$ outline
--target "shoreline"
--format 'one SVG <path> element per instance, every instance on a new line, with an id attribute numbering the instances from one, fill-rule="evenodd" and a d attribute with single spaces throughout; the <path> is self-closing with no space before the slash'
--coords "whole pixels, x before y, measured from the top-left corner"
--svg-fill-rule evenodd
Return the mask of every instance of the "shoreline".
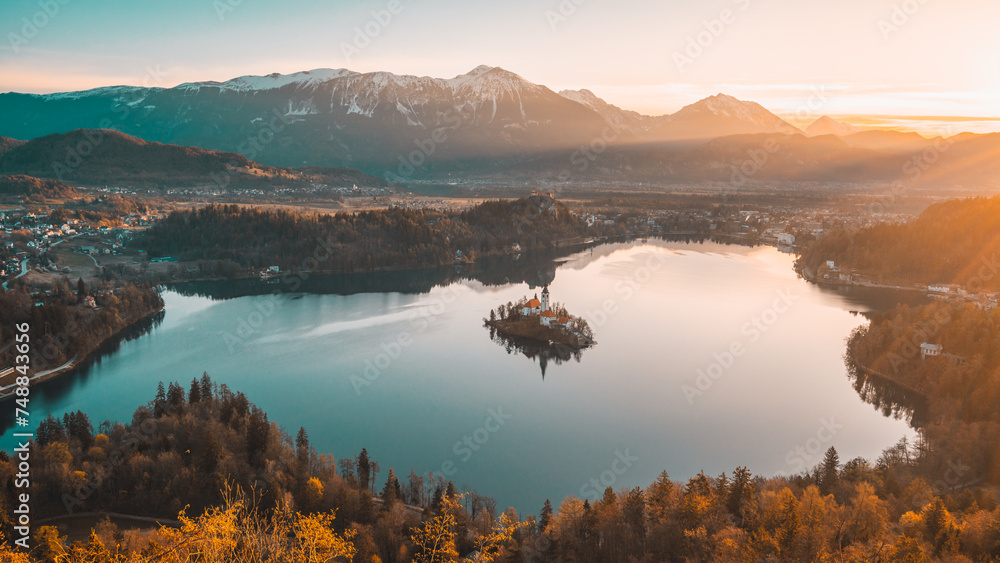
<path id="1" fill-rule="evenodd" d="M 414 272 L 425 270 L 434 270 L 459 266 L 475 266 L 478 261 L 463 261 L 439 264 L 429 264 L 411 267 L 384 267 L 347 271 L 325 270 L 303 270 L 283 272 L 263 279 L 259 274 L 250 274 L 227 277 L 205 277 L 162 280 L 154 282 L 161 285 L 201 282 L 236 281 L 259 280 L 265 284 L 273 280 L 280 282 L 284 279 L 288 278 L 316 276 L 346 276 L 387 273 Z M 496 259 L 510 257 L 525 256 L 541 252 L 561 251 L 586 248 L 614 242 L 625 242 L 632 239 L 646 238 L 630 235 L 612 237 L 603 237 L 582 242 L 554 246 L 550 248 L 539 248 L 515 253 L 505 252 L 479 255 L 479 259 Z M 190 262 L 179 262 L 176 264 L 187 264 L 197 262 L 197 260 Z M 213 260 L 203 259 L 199 260 L 208 262 Z"/>
<path id="2" fill-rule="evenodd" d="M 528 340 L 541 346 L 566 346 L 578 350 L 583 350 L 596 345 L 596 341 L 581 334 L 575 330 L 568 332 L 563 331 L 550 327 L 545 327 L 546 330 L 558 335 L 570 335 L 576 338 L 577 343 L 566 342 L 559 340 L 549 339 L 543 340 L 534 336 L 529 334 L 511 330 L 510 328 L 503 326 L 504 322 L 498 319 L 494 321 L 485 320 L 484 325 L 497 331 L 497 334 L 506 337 Z"/>
<path id="3" fill-rule="evenodd" d="M 666 240 L 673 236 L 680 237 L 702 237 L 708 240 L 716 238 L 742 239 L 733 235 L 694 233 L 661 233 L 652 235 L 625 235 L 594 238 L 581 242 L 544 248 L 539 248 L 513 253 L 507 252 L 480 255 L 478 260 L 409 267 L 382 267 L 370 269 L 357 269 L 350 271 L 322 270 L 303 270 L 283 272 L 265 279 L 258 274 L 250 274 L 227 277 L 204 277 L 154 280 L 145 282 L 160 285 L 174 285 L 187 283 L 241 281 L 258 280 L 266 284 L 275 280 L 279 282 L 286 278 L 318 276 L 350 276 L 372 274 L 414 272 L 462 266 L 476 266 L 480 260 L 511 258 L 522 256 L 530 256 L 537 253 L 563 251 L 574 252 L 611 243 L 648 240 L 655 238 Z M 758 245 L 779 248 L 776 244 L 759 242 Z M 175 264 L 191 264 L 199 260 L 188 262 L 178 262 Z M 207 259 L 198 259 L 207 262 L 214 261 Z M 725 244 L 739 244 L 737 241 Z"/>
<path id="4" fill-rule="evenodd" d="M 927 400 L 928 396 L 927 393 L 918 389 L 907 383 L 902 382 L 895 377 L 878 371 L 864 365 L 859 362 L 850 353 L 847 358 L 853 366 L 863 371 L 865 374 L 878 377 L 888 382 L 898 386 Z"/>
<path id="5" fill-rule="evenodd" d="M 86 353 L 77 356 L 60 366 L 34 373 L 29 379 L 29 386 L 32 387 L 37 384 L 44 382 L 64 374 L 70 373 L 93 358 L 105 345 L 121 337 L 123 333 L 142 322 L 165 310 L 165 305 L 139 318 L 111 334 Z M 14 389 L 19 386 L 12 384 L 0 388 L 0 403 L 5 401 L 15 396 Z"/>

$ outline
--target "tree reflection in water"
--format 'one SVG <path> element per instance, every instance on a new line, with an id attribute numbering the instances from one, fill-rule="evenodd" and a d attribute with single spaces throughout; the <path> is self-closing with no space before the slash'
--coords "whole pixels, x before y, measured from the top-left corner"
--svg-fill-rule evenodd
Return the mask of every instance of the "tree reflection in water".
<path id="1" fill-rule="evenodd" d="M 506 349 L 508 354 L 521 355 L 532 360 L 537 359 L 541 369 L 542 379 L 544 380 L 547 367 L 550 361 L 557 365 L 571 360 L 580 361 L 584 349 L 574 347 L 559 343 L 544 343 L 538 340 L 501 334 L 493 327 L 488 327 L 491 340 Z"/>
<path id="2" fill-rule="evenodd" d="M 906 388 L 859 365 L 848 357 L 845 361 L 848 371 L 848 376 L 855 390 L 864 401 L 872 405 L 885 416 L 906 420 L 913 428 L 921 428 L 926 422 L 926 398 L 915 391 Z"/>

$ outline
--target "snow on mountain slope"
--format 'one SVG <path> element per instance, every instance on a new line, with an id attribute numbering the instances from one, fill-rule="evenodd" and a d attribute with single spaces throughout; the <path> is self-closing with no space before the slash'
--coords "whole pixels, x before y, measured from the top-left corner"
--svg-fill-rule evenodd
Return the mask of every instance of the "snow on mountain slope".
<path id="1" fill-rule="evenodd" d="M 300 88 L 314 87 L 320 84 L 339 78 L 357 74 L 356 72 L 345 69 L 315 69 L 308 71 L 303 71 L 285 75 L 274 73 L 263 76 L 249 75 L 235 78 L 222 82 L 208 81 L 180 84 L 174 88 L 178 89 L 189 90 L 198 90 L 204 87 L 211 87 L 240 92 L 277 89 L 294 83 Z"/>
<path id="2" fill-rule="evenodd" d="M 609 103 L 597 96 L 592 91 L 585 89 L 579 90 L 568 90 L 560 91 L 559 95 L 583 105 L 598 113 L 613 130 L 618 131 L 624 130 L 636 135 L 640 135 L 646 133 L 664 117 L 654 117 L 646 116 L 634 111 L 626 110 Z"/>

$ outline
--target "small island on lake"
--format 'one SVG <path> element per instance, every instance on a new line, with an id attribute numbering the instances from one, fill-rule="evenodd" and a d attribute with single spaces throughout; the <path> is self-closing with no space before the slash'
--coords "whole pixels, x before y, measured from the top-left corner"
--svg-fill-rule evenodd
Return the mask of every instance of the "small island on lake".
<path id="1" fill-rule="evenodd" d="M 543 289 L 540 300 L 537 296 L 530 299 L 526 297 L 516 303 L 510 302 L 490 311 L 489 318 L 484 320 L 484 324 L 499 336 L 530 341 L 538 345 L 562 346 L 580 350 L 596 345 L 592 331 L 585 319 L 571 315 L 561 304 L 552 304 L 547 286 Z"/>

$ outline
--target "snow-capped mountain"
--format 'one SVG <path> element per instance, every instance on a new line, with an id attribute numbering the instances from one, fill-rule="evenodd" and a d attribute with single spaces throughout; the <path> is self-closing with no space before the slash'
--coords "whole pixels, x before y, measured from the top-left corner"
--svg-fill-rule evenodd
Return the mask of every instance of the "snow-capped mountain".
<path id="1" fill-rule="evenodd" d="M 845 136 L 859 132 L 860 129 L 845 123 L 839 122 L 827 116 L 822 116 L 807 127 L 805 131 L 806 136 L 811 137 L 826 135 Z"/>
<path id="2" fill-rule="evenodd" d="M 71 93 L 45 95 L 0 93 L 0 135 L 25 139 L 82 128 L 110 127 L 146 140 L 237 152 L 264 164 L 279 166 L 350 166 L 384 176 L 410 176 L 474 170 L 502 170 L 512 164 L 557 154 L 553 166 L 566 166 L 572 152 L 601 138 L 608 139 L 608 126 L 618 133 L 612 141 L 632 144 L 647 141 L 700 141 L 732 134 L 801 132 L 757 104 L 722 95 L 706 98 L 669 116 L 651 117 L 615 107 L 587 90 L 556 92 L 499 67 L 481 66 L 449 79 L 376 72 L 362 73 L 346 69 L 317 69 L 284 75 L 243 76 L 220 82 L 189 82 L 170 88 L 118 86 Z"/>
<path id="3" fill-rule="evenodd" d="M 623 109 L 607 102 L 595 95 L 592 91 L 585 89 L 579 90 L 566 90 L 559 92 L 560 95 L 583 105 L 598 113 L 615 132 L 626 132 L 634 136 L 639 137 L 646 135 L 664 117 L 652 117 L 643 115 L 633 111 Z"/>

